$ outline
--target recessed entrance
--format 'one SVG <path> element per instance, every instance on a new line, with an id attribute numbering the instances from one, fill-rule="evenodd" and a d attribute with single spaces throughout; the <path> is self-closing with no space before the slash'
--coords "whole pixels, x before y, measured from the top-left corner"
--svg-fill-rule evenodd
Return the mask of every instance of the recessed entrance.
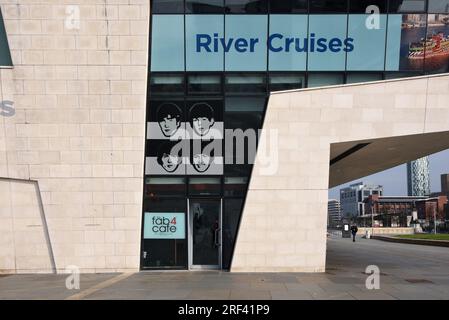
<path id="1" fill-rule="evenodd" d="M 222 199 L 188 199 L 188 225 L 189 233 L 188 237 L 189 243 L 189 269 L 194 270 L 221 269 L 222 261 Z"/>

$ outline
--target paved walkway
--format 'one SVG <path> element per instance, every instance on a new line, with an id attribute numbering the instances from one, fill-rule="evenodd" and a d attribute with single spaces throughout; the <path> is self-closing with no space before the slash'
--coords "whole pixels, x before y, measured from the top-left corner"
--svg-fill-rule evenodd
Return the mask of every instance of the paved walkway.
<path id="1" fill-rule="evenodd" d="M 116 274 L 81 274 L 81 290 L 66 290 L 65 285 L 66 275 L 22 275 L 0 276 L 0 299 L 222 299 L 449 299 L 449 248 L 392 243 L 375 240 L 359 239 L 354 243 L 349 239 L 345 239 L 333 237 L 328 239 L 327 272 L 319 274 L 289 273 L 260 273 L 254 274 L 244 273 L 238 274 L 223 272 L 143 272 L 130 275 Z M 380 290 L 366 290 L 365 283 L 367 276 L 364 272 L 367 265 L 377 265 L 380 270 Z"/>

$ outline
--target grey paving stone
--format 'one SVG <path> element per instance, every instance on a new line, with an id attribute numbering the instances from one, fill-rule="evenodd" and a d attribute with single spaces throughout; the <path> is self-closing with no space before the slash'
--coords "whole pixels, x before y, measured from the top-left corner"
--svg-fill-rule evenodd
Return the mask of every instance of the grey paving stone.
<path id="1" fill-rule="evenodd" d="M 269 290 L 231 290 L 230 296 L 229 298 L 233 300 L 271 300 L 272 298 Z"/>

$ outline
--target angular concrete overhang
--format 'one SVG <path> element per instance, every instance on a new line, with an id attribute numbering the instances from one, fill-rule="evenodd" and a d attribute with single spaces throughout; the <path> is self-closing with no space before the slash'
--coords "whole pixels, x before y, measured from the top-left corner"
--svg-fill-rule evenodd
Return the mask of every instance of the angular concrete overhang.
<path id="1" fill-rule="evenodd" d="M 300 271 L 309 272 L 324 271 L 326 250 L 326 225 L 328 188 L 395 166 L 420 157 L 449 148 L 449 74 L 348 85 L 288 91 L 272 93 L 269 100 L 258 152 L 238 233 L 231 271 Z M 266 151 L 263 147 L 263 141 L 268 141 L 277 135 L 277 147 L 267 147 L 271 152 L 277 151 L 277 170 L 267 173 Z"/>

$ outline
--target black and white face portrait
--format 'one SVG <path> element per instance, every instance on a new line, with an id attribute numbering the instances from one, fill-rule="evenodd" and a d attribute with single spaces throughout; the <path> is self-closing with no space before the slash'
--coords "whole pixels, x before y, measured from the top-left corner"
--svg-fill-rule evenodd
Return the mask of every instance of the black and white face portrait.
<path id="1" fill-rule="evenodd" d="M 200 136 L 204 136 L 208 134 L 211 128 L 215 124 L 214 116 L 214 112 L 211 106 L 208 103 L 202 102 L 193 105 L 190 110 L 190 114 L 191 124 L 196 134 Z"/>
<path id="2" fill-rule="evenodd" d="M 192 164 L 196 171 L 197 171 L 201 173 L 206 172 L 209 168 L 211 164 L 212 159 L 211 156 L 204 154 L 197 154 L 192 156 Z"/>
<path id="3" fill-rule="evenodd" d="M 177 170 L 178 166 L 180 165 L 182 161 L 182 157 L 176 152 L 174 152 L 171 144 L 163 144 L 159 150 L 157 157 L 157 163 L 166 171 L 170 173 L 171 173 Z"/>
<path id="4" fill-rule="evenodd" d="M 164 103 L 158 107 L 157 113 L 157 117 L 160 129 L 165 137 L 170 137 L 174 135 L 179 128 L 181 124 L 182 111 L 176 104 L 172 103 Z"/>

